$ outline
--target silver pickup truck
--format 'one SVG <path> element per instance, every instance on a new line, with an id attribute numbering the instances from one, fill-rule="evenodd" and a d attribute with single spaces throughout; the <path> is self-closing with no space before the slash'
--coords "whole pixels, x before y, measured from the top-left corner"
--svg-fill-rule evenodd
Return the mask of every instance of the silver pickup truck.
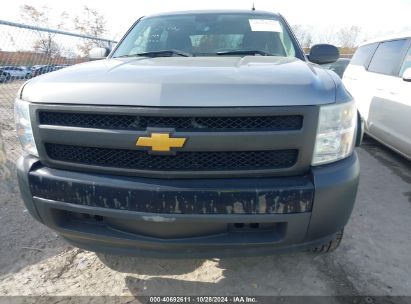
<path id="1" fill-rule="evenodd" d="M 20 89 L 15 105 L 17 130 L 24 152 L 17 165 L 21 193 L 28 210 L 34 218 L 53 229 L 75 246 L 90 250 L 121 254 L 160 256 L 208 256 L 269 254 L 276 251 L 312 249 L 318 252 L 328 252 L 338 247 L 355 201 L 359 176 L 359 164 L 354 148 L 361 140 L 361 126 L 354 102 L 337 75 L 316 65 L 336 61 L 339 55 L 338 49 L 330 45 L 313 45 L 307 59 L 282 15 L 259 11 L 197 11 L 170 13 L 139 18 L 113 50 L 93 49 L 90 54 L 95 60 L 31 79 Z"/>

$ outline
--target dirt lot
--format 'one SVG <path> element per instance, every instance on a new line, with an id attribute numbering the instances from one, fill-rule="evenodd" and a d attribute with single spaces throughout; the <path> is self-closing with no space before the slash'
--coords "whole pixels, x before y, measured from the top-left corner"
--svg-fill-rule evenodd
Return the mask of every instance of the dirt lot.
<path id="1" fill-rule="evenodd" d="M 173 260 L 108 256 L 72 248 L 56 234 L 32 219 L 20 200 L 13 165 L 20 152 L 14 133 L 11 98 L 19 86 L 18 82 L 10 84 L 0 84 L 0 129 L 3 139 L 6 159 L 3 154 L 0 139 L 0 171 L 2 179 L 0 186 L 0 295 L 217 295 L 372 295 L 411 295 L 411 164 L 373 141 L 368 139 L 358 151 L 362 169 L 359 193 L 353 215 L 348 225 L 342 245 L 335 253 L 318 256 L 306 253 L 298 253 L 251 258 Z"/>

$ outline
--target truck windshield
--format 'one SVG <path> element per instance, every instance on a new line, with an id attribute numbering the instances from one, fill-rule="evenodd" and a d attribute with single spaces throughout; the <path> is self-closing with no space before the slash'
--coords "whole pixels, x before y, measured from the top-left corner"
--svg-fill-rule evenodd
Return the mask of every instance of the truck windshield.
<path id="1" fill-rule="evenodd" d="M 244 56 L 248 55 L 267 56 L 300 57 L 297 53 L 297 46 L 281 18 L 275 15 L 251 13 L 194 13 L 192 14 L 183 14 L 149 17 L 141 19 L 127 35 L 117 48 L 112 57 L 147 56 L 155 57 L 174 56 Z"/>

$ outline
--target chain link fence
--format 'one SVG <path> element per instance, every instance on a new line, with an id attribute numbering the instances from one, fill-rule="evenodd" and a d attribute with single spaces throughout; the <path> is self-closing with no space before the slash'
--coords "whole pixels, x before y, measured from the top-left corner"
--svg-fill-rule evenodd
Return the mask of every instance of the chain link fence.
<path id="1" fill-rule="evenodd" d="M 84 35 L 57 30 L 43 28 L 0 20 L 0 182 L 6 178 L 13 169 L 12 167 L 20 152 L 15 133 L 13 110 L 14 99 L 18 90 L 25 81 L 34 77 L 62 69 L 72 65 L 88 61 L 88 51 L 94 47 L 107 47 L 111 49 L 116 42 L 111 40 L 92 37 Z"/>

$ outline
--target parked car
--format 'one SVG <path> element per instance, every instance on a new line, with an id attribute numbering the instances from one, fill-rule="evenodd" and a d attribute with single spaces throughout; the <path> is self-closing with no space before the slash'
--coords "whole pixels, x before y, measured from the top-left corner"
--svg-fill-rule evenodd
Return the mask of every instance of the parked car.
<path id="1" fill-rule="evenodd" d="M 64 64 L 62 65 L 57 65 L 55 66 L 57 70 L 58 69 L 62 69 L 67 67 L 70 65 Z"/>
<path id="2" fill-rule="evenodd" d="M 43 66 L 37 67 L 32 69 L 31 73 L 31 77 L 34 77 L 51 72 L 58 70 L 59 68 L 56 67 L 52 65 L 46 65 L 48 66 Z"/>
<path id="3" fill-rule="evenodd" d="M 399 34 L 367 42 L 360 46 L 354 55 L 343 77 L 343 82 L 357 101 L 358 108 L 365 121 L 365 133 L 411 160 L 411 33 Z"/>
<path id="4" fill-rule="evenodd" d="M 33 67 L 32 65 L 30 69 L 33 70 L 46 66 L 47 65 L 33 65 Z"/>
<path id="5" fill-rule="evenodd" d="M 15 104 L 18 135 L 25 153 L 17 164 L 20 189 L 29 212 L 38 220 L 58 232 L 71 243 L 79 247 L 120 254 L 160 256 L 208 256 L 265 254 L 276 251 L 312 249 L 316 252 L 328 252 L 336 249 L 340 243 L 355 201 L 359 175 L 359 162 L 354 149 L 361 135 L 355 103 L 336 74 L 317 65 L 337 61 L 339 50 L 331 45 L 313 45 L 308 61 L 282 15 L 259 11 L 227 11 L 166 13 L 139 19 L 107 58 L 108 50 L 100 47 L 91 51 L 90 57 L 95 60 L 34 78 L 27 82 Z"/>
<path id="6" fill-rule="evenodd" d="M 9 75 L 9 79 L 26 79 L 30 78 L 30 74 L 31 75 L 29 70 L 20 67 L 14 66 L 5 66 L 1 67 L 2 70 Z"/>
<path id="7" fill-rule="evenodd" d="M 334 71 L 334 72 L 342 78 L 345 71 L 350 61 L 350 59 L 346 58 L 340 58 L 335 62 L 322 65 L 323 68 Z"/>

